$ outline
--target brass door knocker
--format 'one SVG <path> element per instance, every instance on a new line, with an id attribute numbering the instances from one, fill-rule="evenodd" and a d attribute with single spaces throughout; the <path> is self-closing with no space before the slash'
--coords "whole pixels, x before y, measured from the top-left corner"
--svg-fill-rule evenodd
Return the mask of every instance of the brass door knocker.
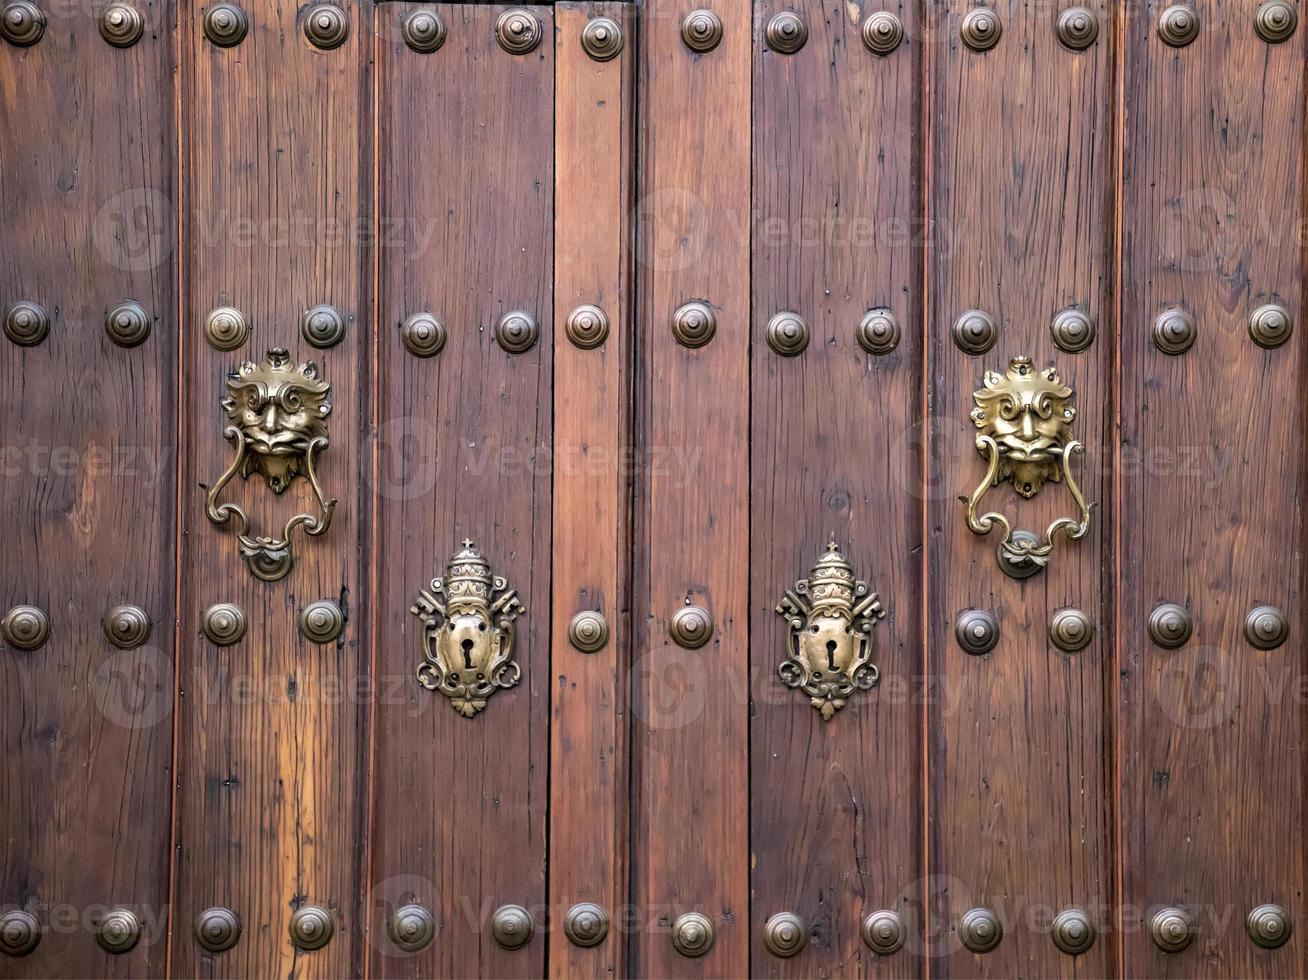
<path id="1" fill-rule="evenodd" d="M 318 536 L 329 530 L 336 500 L 327 500 L 316 474 L 315 459 L 328 445 L 326 422 L 332 406 L 326 401 L 331 385 L 319 379 L 315 363 L 294 365 L 286 349 L 274 348 L 260 364 L 248 360 L 227 377 L 228 394 L 221 403 L 231 423 L 223 432 L 235 449 L 235 457 L 216 482 L 206 490 L 206 515 L 215 525 L 222 526 L 235 518 L 240 551 L 252 573 L 263 581 L 276 581 L 287 575 L 293 563 L 292 532 L 302 524 L 307 535 Z M 280 538 L 253 535 L 246 510 L 234 503 L 218 503 L 222 490 L 238 474 L 244 479 L 255 473 L 263 477 L 275 494 L 283 494 L 298 475 L 309 481 L 319 514 L 299 513 L 287 520 Z"/>
<path id="2" fill-rule="evenodd" d="M 970 497 L 963 497 L 968 527 L 977 535 L 986 535 L 997 524 L 1004 533 L 997 550 L 999 565 L 1006 574 L 1019 579 L 1031 576 L 1048 566 L 1056 534 L 1063 531 L 1070 540 L 1081 539 L 1088 531 L 1091 512 L 1071 471 L 1071 457 L 1085 452 L 1084 445 L 1070 437 L 1076 409 L 1069 403 L 1074 391 L 1062 383 L 1055 367 L 1036 372 L 1028 356 L 1013 357 L 1004 375 L 986 371 L 983 388 L 973 392 L 976 405 L 970 415 L 980 432 L 975 445 L 987 464 L 986 473 Z M 1046 481 L 1065 482 L 1078 508 L 1077 518 L 1058 517 L 1048 527 L 1042 540 L 1030 531 L 1014 530 L 1006 516 L 996 512 L 977 513 L 982 499 L 990 487 L 1009 480 L 1020 497 L 1034 498 Z"/>

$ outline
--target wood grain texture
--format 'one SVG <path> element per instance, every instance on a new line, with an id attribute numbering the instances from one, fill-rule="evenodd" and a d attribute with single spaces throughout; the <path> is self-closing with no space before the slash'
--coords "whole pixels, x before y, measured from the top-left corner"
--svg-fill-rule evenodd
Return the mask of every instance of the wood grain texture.
<path id="1" fill-rule="evenodd" d="M 1131 5 L 1126 24 L 1124 159 L 1124 311 L 1122 344 L 1121 805 L 1126 973 L 1161 977 L 1287 977 L 1305 973 L 1304 880 L 1303 523 L 1305 353 L 1302 286 L 1304 28 L 1281 45 L 1267 45 L 1252 27 L 1256 3 L 1204 1 L 1195 5 L 1204 29 L 1186 49 L 1167 48 L 1153 30 L 1163 4 Z M 1188 907 L 1197 931 L 1190 949 L 1170 956 L 1153 947 L 1145 924 L 1160 904 Z M 1271 953 L 1253 946 L 1243 924 L 1250 909 L 1267 901 L 1284 907 L 1296 927 L 1289 944 Z M 1172 358 L 1155 348 L 1150 333 L 1157 314 L 1178 304 L 1195 316 L 1198 337 L 1189 352 Z M 1149 614 L 1162 601 L 1187 607 L 1194 621 L 1194 637 L 1177 651 L 1157 648 L 1146 633 Z M 1243 620 L 1254 605 L 1276 604 L 1290 616 L 1289 641 L 1274 651 L 1255 650 L 1244 637 Z M 1249 313 L 1266 301 L 1281 303 L 1294 314 L 1294 333 L 1286 346 L 1264 351 L 1248 335 Z"/>
<path id="2" fill-rule="evenodd" d="M 373 336 L 365 234 L 371 223 L 370 2 L 347 3 L 350 38 L 335 51 L 310 46 L 301 27 L 303 12 L 290 0 L 242 4 L 251 22 L 246 40 L 227 50 L 210 45 L 202 34 L 203 1 L 185 4 L 179 29 L 184 43 L 183 238 L 186 456 L 182 498 L 186 523 L 180 617 L 180 728 L 173 971 L 176 975 L 337 977 L 362 971 L 360 907 L 368 698 L 357 683 L 367 673 L 365 560 L 371 505 L 361 466 L 369 408 Z M 311 540 L 296 531 L 296 565 L 279 583 L 258 582 L 240 558 L 232 529 L 214 527 L 205 517 L 202 485 L 214 481 L 232 456 L 220 402 L 229 370 L 282 346 L 299 362 L 314 361 L 330 387 L 329 445 L 318 468 L 328 496 L 340 499 L 329 532 Z M 298 480 L 280 497 L 256 476 L 232 483 L 224 497 L 244 504 L 260 534 L 278 531 L 291 513 L 313 510 L 306 481 Z M 239 914 L 244 930 L 236 947 L 213 956 L 196 943 L 191 925 L 199 912 L 218 904 Z M 306 953 L 293 948 L 287 935 L 291 914 L 306 903 L 325 907 L 335 918 L 337 936 L 322 950 Z M 207 345 L 202 325 L 209 309 L 234 305 L 251 319 L 252 337 L 242 350 L 224 354 Z M 339 602 L 346 615 L 345 632 L 335 645 L 311 645 L 298 633 L 298 614 L 307 603 L 326 598 Z M 216 648 L 199 633 L 202 610 L 214 602 L 235 602 L 246 612 L 250 631 L 236 646 Z M 345 339 L 331 350 L 315 350 L 300 335 L 300 314 L 319 303 L 331 303 L 347 320 Z"/>
<path id="3" fill-rule="evenodd" d="M 931 495 L 928 564 L 930 661 L 939 687 L 930 703 L 931 942 L 939 976 L 1107 975 L 1114 961 L 1108 699 L 1112 677 L 1112 520 L 1110 463 L 1113 452 L 1114 305 L 1111 288 L 1115 235 L 1115 28 L 1107 3 L 1091 3 L 1100 26 L 1098 41 L 1082 53 L 1065 49 L 1056 38 L 1054 5 L 1004 1 L 992 5 L 1004 30 L 997 46 L 981 54 L 961 42 L 959 26 L 970 5 L 960 1 L 939 6 L 930 76 L 932 141 L 931 218 L 938 243 L 932 253 L 929 322 L 929 409 L 933 419 L 927 487 Z M 1086 498 L 1097 503 L 1089 533 L 1079 542 L 1058 541 L 1048 570 L 1021 583 L 1006 576 L 996 563 L 997 532 L 982 538 L 969 532 L 958 496 L 969 494 L 985 471 L 969 416 L 984 370 L 1004 371 L 1011 357 L 1026 354 L 1039 366 L 1055 365 L 1076 394 L 1075 435 L 1089 447 L 1079 472 Z M 984 504 L 1037 532 L 1076 509 L 1064 485 L 1051 483 L 1027 502 L 1006 482 L 992 489 Z M 1100 939 L 1076 959 L 1057 951 L 1048 932 L 1053 913 L 1079 906 L 1097 923 Z M 954 618 L 968 608 L 988 609 L 1000 622 L 1001 640 L 990 656 L 971 657 L 954 640 Z M 970 307 L 987 310 L 999 322 L 999 343 L 983 357 L 966 355 L 951 341 L 952 322 Z M 997 913 L 1006 931 L 998 949 L 980 956 L 961 947 L 956 928 L 964 912 L 979 905 Z M 1047 638 L 1053 612 L 1068 605 L 1086 611 L 1095 625 L 1095 638 L 1080 654 L 1064 655 Z M 1056 349 L 1049 327 L 1057 312 L 1077 305 L 1098 325 L 1098 339 L 1082 354 Z"/>
<path id="4" fill-rule="evenodd" d="M 754 82 L 754 194 L 751 467 L 751 653 L 752 973 L 756 976 L 920 976 L 923 972 L 919 883 L 923 875 L 922 726 L 923 696 L 921 431 L 922 199 L 921 26 L 915 4 L 861 5 L 807 0 L 796 4 L 763 3 L 755 9 Z M 783 591 L 808 572 L 829 541 L 835 541 L 889 612 L 873 631 L 881 686 L 855 696 L 828 722 L 776 674 L 788 650 L 786 621 L 774 611 Z M 878 957 L 861 941 L 861 918 L 877 909 L 895 909 L 918 937 L 893 957 Z M 764 924 L 781 910 L 800 914 L 810 925 L 809 945 L 793 958 L 779 959 L 763 947 Z M 893 354 L 875 358 L 860 347 L 855 332 L 865 312 L 889 307 L 899 322 L 902 339 Z M 860 37 L 863 20 L 878 9 L 890 9 L 904 21 L 907 42 L 887 58 L 868 52 Z M 801 314 L 812 332 L 807 351 L 785 359 L 768 347 L 768 318 L 786 309 Z M 809 40 L 795 55 L 778 54 L 763 41 L 767 22 L 781 10 L 795 10 L 809 27 Z"/>
<path id="5" fill-rule="evenodd" d="M 4 977 L 160 975 L 166 954 L 174 645 L 176 309 L 173 114 L 170 86 L 174 60 L 173 15 L 166 4 L 142 4 L 149 28 L 138 45 L 121 51 L 103 42 L 97 29 L 98 4 L 48 12 L 45 36 L 30 48 L 0 47 L 0 310 L 20 300 L 38 301 L 52 317 L 49 336 L 41 345 L 23 349 L 0 335 L 0 527 L 6 558 L 0 570 L 0 615 L 16 604 L 39 605 L 51 619 L 51 638 L 42 649 L 25 653 L 0 644 L 0 743 L 6 760 L 0 782 L 0 911 L 23 907 L 36 915 L 45 932 L 31 956 L 0 962 Z M 145 924 L 141 943 L 128 955 L 110 956 L 97 945 L 94 930 L 106 909 L 129 907 Z M 116 650 L 101 627 L 105 612 L 122 602 L 140 605 L 152 620 L 149 640 L 133 651 Z M 114 346 L 104 330 L 106 312 L 129 297 L 153 317 L 151 336 L 132 350 Z"/>
<path id="6" fill-rule="evenodd" d="M 378 715 L 374 854 L 370 888 L 373 976 L 541 976 L 544 972 L 550 686 L 550 576 L 553 323 L 552 307 L 554 158 L 554 17 L 550 7 L 528 7 L 543 22 L 545 42 L 528 55 L 512 56 L 497 45 L 494 26 L 504 6 L 436 5 L 450 32 L 444 47 L 429 56 L 412 52 L 402 42 L 399 27 L 414 5 L 390 3 L 378 8 L 380 218 L 403 231 L 401 246 L 379 249 L 380 297 L 379 527 L 383 549 L 377 566 L 378 687 L 385 691 Z M 458 715 L 447 698 L 420 687 L 413 673 L 422 659 L 421 622 L 408 608 L 466 538 L 472 538 L 498 574 L 517 590 L 527 610 L 517 624 L 518 687 L 497 692 L 475 719 Z M 403 956 L 385 935 L 390 911 L 411 900 L 431 908 L 438 924 L 435 942 L 419 955 Z M 448 328 L 448 343 L 437 357 L 418 360 L 402 347 L 399 328 L 409 315 L 425 310 L 439 317 Z M 521 904 L 537 918 L 537 935 L 525 948 L 506 952 L 491 940 L 490 918 L 500 905 Z M 493 332 L 500 315 L 517 309 L 531 313 L 540 323 L 540 341 L 526 353 L 512 356 L 497 345 Z"/>

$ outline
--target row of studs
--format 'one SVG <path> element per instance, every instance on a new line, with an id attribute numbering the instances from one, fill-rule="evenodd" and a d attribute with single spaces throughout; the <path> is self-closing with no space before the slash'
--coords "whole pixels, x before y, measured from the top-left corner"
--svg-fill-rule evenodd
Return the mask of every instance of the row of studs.
<path id="1" fill-rule="evenodd" d="M 870 309 L 864 314 L 855 330 L 855 338 L 862 349 L 869 354 L 880 356 L 888 355 L 896 349 L 901 339 L 900 327 L 893 311 L 885 308 Z M 793 357 L 805 352 L 811 340 L 811 331 L 803 316 L 793 311 L 782 311 L 770 318 L 766 330 L 767 343 L 774 352 L 784 357 Z M 680 342 L 685 343 L 678 326 L 678 320 L 674 319 L 674 334 Z"/>

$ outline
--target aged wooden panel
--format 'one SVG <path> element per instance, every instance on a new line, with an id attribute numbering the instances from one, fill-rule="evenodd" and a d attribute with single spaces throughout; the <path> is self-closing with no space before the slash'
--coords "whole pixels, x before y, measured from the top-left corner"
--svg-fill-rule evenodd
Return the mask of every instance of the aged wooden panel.
<path id="1" fill-rule="evenodd" d="M 399 236 L 380 249 L 379 537 L 386 544 L 376 568 L 379 705 L 370 930 L 374 976 L 538 976 L 544 973 L 550 681 L 550 572 L 553 322 L 552 307 L 554 156 L 554 17 L 549 7 L 527 7 L 542 22 L 544 42 L 526 55 L 509 54 L 496 41 L 496 23 L 506 6 L 435 5 L 449 32 L 443 47 L 423 55 L 406 47 L 399 27 L 415 5 L 387 4 L 378 8 L 380 219 Z M 420 687 L 413 672 L 422 658 L 421 623 L 408 608 L 466 539 L 474 540 L 497 574 L 505 576 L 527 608 L 517 625 L 516 657 L 523 674 L 518 686 L 493 694 L 480 714 L 463 718 L 447 698 Z M 413 901 L 431 910 L 438 926 L 433 944 L 409 956 L 388 939 L 387 924 L 395 908 Z M 536 917 L 537 934 L 524 948 L 505 950 L 492 941 L 491 915 L 505 904 L 522 905 Z M 420 311 L 439 317 L 449 333 L 443 351 L 429 358 L 414 357 L 402 343 L 402 324 Z M 540 338 L 526 353 L 510 354 L 494 338 L 499 318 L 523 310 L 539 321 Z"/>
<path id="2" fill-rule="evenodd" d="M 371 504 L 360 466 L 369 411 L 373 333 L 365 235 L 371 223 L 371 3 L 346 3 L 349 35 L 334 51 L 312 46 L 303 29 L 303 12 L 288 0 L 245 4 L 249 33 L 239 45 L 224 49 L 206 41 L 201 27 L 205 5 L 197 0 L 182 7 L 186 126 L 183 136 L 184 416 L 187 433 L 182 503 L 186 523 L 180 608 L 180 727 L 173 971 L 179 975 L 344 976 L 362 972 L 361 916 L 368 705 L 357 679 L 366 675 L 367 589 L 364 576 Z M 228 372 L 276 347 L 286 348 L 296 363 L 314 361 L 330 387 L 329 445 L 318 465 L 326 493 L 339 500 L 329 532 L 312 540 L 295 531 L 296 561 L 287 578 L 271 583 L 256 580 L 240 558 L 233 531 L 209 524 L 200 485 L 214 482 L 234 452 L 222 433 L 229 420 L 221 407 Z M 224 497 L 245 505 L 259 534 L 275 533 L 292 513 L 315 510 L 304 479 L 277 496 L 257 474 L 234 482 Z M 211 905 L 229 908 L 241 918 L 242 934 L 236 946 L 215 956 L 200 946 L 193 933 L 194 918 Z M 248 343 L 228 354 L 209 346 L 204 327 L 207 311 L 225 304 L 243 311 L 253 328 Z M 235 646 L 217 647 L 199 633 L 203 609 L 220 602 L 238 603 L 248 618 L 248 634 Z M 306 904 L 329 910 L 337 935 L 320 951 L 298 952 L 288 936 L 292 914 Z M 296 625 L 302 608 L 321 598 L 336 601 L 346 616 L 339 640 L 319 646 L 304 638 Z M 344 339 L 331 349 L 314 349 L 301 334 L 301 314 L 319 304 L 332 304 L 346 320 Z"/>
<path id="3" fill-rule="evenodd" d="M 930 534 L 928 541 L 929 658 L 938 684 L 930 705 L 930 940 L 942 975 L 1106 975 L 1115 963 L 1108 710 L 1113 660 L 1111 463 L 1114 437 L 1111 375 L 1116 349 L 1112 275 L 1115 233 L 1116 24 L 1107 3 L 1092 3 L 1099 36 L 1083 51 L 1060 43 L 1055 5 L 1011 1 L 986 8 L 1001 21 L 1002 36 L 989 51 L 974 51 L 961 40 L 971 5 L 954 1 L 941 8 L 929 82 L 932 95 L 931 217 L 940 244 L 932 250 L 929 325 L 929 409 L 935 418 L 929 454 Z M 1040 370 L 1052 364 L 1075 392 L 1074 434 L 1089 450 L 1076 467 L 1087 499 L 1096 503 L 1089 532 L 1081 541 L 1059 540 L 1047 571 L 1021 582 L 1004 575 L 996 561 L 997 530 L 984 538 L 969 532 L 958 496 L 969 494 L 986 471 L 969 414 L 986 370 L 1003 372 L 1016 355 L 1027 355 Z M 1005 482 L 991 490 L 984 507 L 1008 514 L 1015 527 L 1042 533 L 1053 517 L 1077 513 L 1065 484 L 1049 483 L 1029 502 Z M 1073 907 L 1085 911 L 1100 935 L 1090 950 L 1074 958 L 1055 947 L 1050 927 L 1053 914 Z M 974 307 L 993 315 L 1000 331 L 993 350 L 976 357 L 955 346 L 951 330 L 958 315 Z M 990 655 L 969 656 L 955 639 L 954 620 L 968 608 L 993 613 L 1001 638 Z M 1091 643 L 1075 655 L 1058 650 L 1047 635 L 1053 613 L 1068 606 L 1087 612 L 1095 630 Z M 997 914 L 1005 932 L 997 949 L 981 955 L 963 947 L 959 925 L 964 914 L 977 906 Z M 1080 354 L 1055 347 L 1050 323 L 1069 306 L 1083 311 L 1097 327 L 1097 338 Z"/>
<path id="4" fill-rule="evenodd" d="M 1193 5 L 1203 27 L 1189 47 L 1169 48 L 1155 32 L 1163 4 L 1131 5 L 1127 20 L 1123 238 L 1121 675 L 1122 842 L 1125 968 L 1129 975 L 1281 977 L 1304 974 L 1303 673 L 1304 543 L 1302 517 L 1305 371 L 1302 286 L 1304 29 L 1282 44 L 1267 44 L 1254 30 L 1255 2 L 1207 2 Z M 1288 944 L 1272 952 L 1257 948 L 1245 931 L 1247 913 L 1266 902 L 1286 910 L 1296 930 Z M 1192 920 L 1194 941 L 1184 952 L 1165 954 L 1150 941 L 1147 923 L 1159 906 L 1180 906 Z M 1256 649 L 1244 636 L 1245 616 L 1263 603 L 1277 606 L 1289 616 L 1289 642 L 1274 650 Z M 1193 637 L 1178 649 L 1162 649 L 1149 639 L 1148 617 L 1164 601 L 1181 605 L 1193 620 Z M 1282 304 L 1296 320 L 1285 346 L 1265 350 L 1250 339 L 1249 316 L 1265 303 Z M 1158 314 L 1177 306 L 1195 318 L 1195 344 L 1183 355 L 1165 355 L 1152 341 Z"/>
<path id="5" fill-rule="evenodd" d="M 134 47 L 119 50 L 101 39 L 96 12 L 81 6 L 49 11 L 44 36 L 31 47 L 0 46 L 0 310 L 24 300 L 39 303 L 51 317 L 47 339 L 23 348 L 0 335 L 0 530 L 6 557 L 0 572 L 0 615 L 19 603 L 39 606 L 50 618 L 50 640 L 30 653 L 0 644 L 0 742 L 5 762 L 0 784 L 0 912 L 23 908 L 35 915 L 44 932 L 35 951 L 23 959 L 2 958 L 5 977 L 158 975 L 166 958 L 174 652 L 176 304 L 172 75 L 174 18 L 166 4 L 142 4 L 149 29 Z M 108 909 L 126 907 L 142 921 L 142 940 L 129 954 L 109 955 L 96 943 L 95 930 Z M 150 618 L 150 636 L 135 649 L 116 649 L 107 639 L 101 619 L 119 604 L 137 604 Z M 151 329 L 143 343 L 130 349 L 115 345 L 105 331 L 106 313 L 130 298 L 147 311 Z"/>
<path id="6" fill-rule="evenodd" d="M 922 975 L 918 883 L 923 875 L 922 807 L 923 641 L 922 621 L 921 370 L 922 358 L 921 29 L 916 4 L 867 5 L 807 0 L 796 4 L 763 3 L 755 10 L 753 310 L 751 460 L 752 893 L 751 947 L 754 976 Z M 775 610 L 784 590 L 806 576 L 829 542 L 835 542 L 888 610 L 873 632 L 881 685 L 855 695 L 826 723 L 802 692 L 783 686 L 776 670 L 789 651 L 787 623 Z M 916 936 L 896 956 L 880 958 L 859 938 L 862 918 L 882 908 L 896 911 Z M 794 912 L 810 926 L 808 945 L 796 956 L 782 960 L 764 948 L 764 924 L 778 912 Z M 811 333 L 807 349 L 792 358 L 779 355 L 767 343 L 768 320 L 784 310 L 800 314 Z M 874 357 L 856 339 L 865 313 L 890 309 L 901 333 L 894 351 Z M 871 52 L 861 40 L 864 22 L 878 11 L 894 13 L 907 39 L 888 56 Z M 774 51 L 764 39 L 772 17 L 787 9 L 807 24 L 809 39 L 794 55 Z"/>

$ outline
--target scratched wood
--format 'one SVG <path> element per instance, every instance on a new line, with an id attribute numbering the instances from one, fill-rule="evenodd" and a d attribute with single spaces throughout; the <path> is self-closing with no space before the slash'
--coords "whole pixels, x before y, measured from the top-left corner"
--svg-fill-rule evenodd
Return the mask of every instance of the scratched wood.
<path id="1" fill-rule="evenodd" d="M 360 236 L 371 225 L 370 3 L 348 3 L 349 39 L 335 51 L 318 51 L 304 37 L 298 5 L 287 0 L 245 3 L 249 34 L 238 46 L 223 50 L 205 41 L 202 31 L 203 2 L 185 4 L 179 31 L 184 43 L 183 213 L 185 470 L 181 488 L 185 527 L 179 624 L 180 714 L 177 841 L 172 968 L 177 975 L 334 977 L 362 971 L 361 915 L 368 700 L 357 679 L 367 675 L 367 584 L 364 574 L 371 506 L 361 464 L 370 401 L 371 295 L 365 279 L 372 266 Z M 261 360 L 274 346 L 287 348 L 296 362 L 313 361 L 330 385 L 329 445 L 318 466 L 327 494 L 339 500 L 329 532 L 312 540 L 295 531 L 296 562 L 288 577 L 272 584 L 255 580 L 239 556 L 233 531 L 207 522 L 201 485 L 215 480 L 232 455 L 220 406 L 227 373 L 245 359 Z M 231 485 L 226 498 L 247 506 L 258 533 L 278 532 L 290 514 L 314 509 L 305 479 L 277 497 L 257 475 Z M 197 914 L 210 906 L 226 906 L 239 916 L 244 930 L 236 947 L 215 956 L 198 945 L 191 926 Z M 239 351 L 223 354 L 207 344 L 202 326 L 207 312 L 218 305 L 233 305 L 249 316 L 253 335 Z M 336 600 L 346 615 L 345 631 L 334 645 L 310 645 L 296 628 L 300 609 L 319 598 Z M 201 612 L 215 602 L 236 602 L 248 617 L 249 633 L 235 646 L 217 648 L 200 635 Z M 298 952 L 287 935 L 292 913 L 308 903 L 330 911 L 337 935 L 320 951 Z M 315 350 L 300 334 L 301 313 L 320 303 L 332 304 L 347 320 L 345 339 L 331 350 Z"/>
<path id="2" fill-rule="evenodd" d="M 172 92 L 173 16 L 167 4 L 141 4 L 149 28 L 140 42 L 127 50 L 110 47 L 97 31 L 98 4 L 48 12 L 44 36 L 29 48 L 0 43 L 0 310 L 22 299 L 40 303 L 51 316 L 50 334 L 41 345 L 24 349 L 0 336 L 0 533 L 7 557 L 0 572 L 0 614 L 17 604 L 35 604 L 51 617 L 51 637 L 42 649 L 27 653 L 0 645 L 0 737 L 5 763 L 0 783 L 0 911 L 24 908 L 36 915 L 44 935 L 29 957 L 0 961 L 4 977 L 161 975 L 166 953 L 173 704 L 176 393 L 175 154 Z M 97 945 L 94 929 L 108 908 L 132 909 L 144 925 L 141 943 L 127 955 L 110 956 Z M 106 640 L 101 618 L 123 602 L 141 606 L 152 621 L 148 641 L 132 651 L 117 650 Z M 133 349 L 118 348 L 105 333 L 105 315 L 125 298 L 137 301 L 152 318 L 150 337 Z"/>
<path id="3" fill-rule="evenodd" d="M 1124 311 L 1122 344 L 1121 797 L 1126 974 L 1167 977 L 1286 977 L 1307 971 L 1304 920 L 1303 639 L 1304 336 L 1302 287 L 1304 28 L 1283 44 L 1269 45 L 1254 32 L 1254 3 L 1207 0 L 1194 6 L 1204 28 L 1188 48 L 1168 48 L 1153 30 L 1163 4 L 1132 5 L 1127 19 L 1123 242 Z M 1248 911 L 1266 902 L 1284 907 L 1296 929 L 1288 944 L 1273 952 L 1256 948 L 1244 929 Z M 1182 604 L 1194 619 L 1193 639 L 1177 650 L 1162 650 L 1148 639 L 1148 615 L 1162 601 Z M 1146 923 L 1158 906 L 1185 908 L 1196 932 L 1188 950 L 1166 955 L 1150 942 Z M 1262 603 L 1275 605 L 1289 614 L 1289 641 L 1274 651 L 1257 650 L 1243 636 L 1245 614 Z M 1193 314 L 1197 341 L 1184 355 L 1168 356 L 1153 346 L 1151 330 L 1157 314 L 1176 305 Z M 1268 301 L 1283 304 L 1296 320 L 1290 342 L 1270 351 L 1253 344 L 1248 331 L 1249 313 Z"/>

